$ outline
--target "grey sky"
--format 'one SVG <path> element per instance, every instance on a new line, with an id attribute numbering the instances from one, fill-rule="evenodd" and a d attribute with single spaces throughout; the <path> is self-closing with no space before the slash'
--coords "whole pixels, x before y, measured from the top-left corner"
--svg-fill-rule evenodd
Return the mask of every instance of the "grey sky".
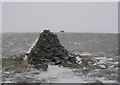
<path id="1" fill-rule="evenodd" d="M 18 3 L 14 2 L 7 3 L 3 2 L 2 5 L 2 31 L 5 32 L 40 32 L 44 29 L 49 29 L 53 31 L 58 32 L 61 30 L 64 30 L 68 32 L 118 32 L 118 12 L 117 1 L 116 3 L 114 2 L 16 2 Z"/>

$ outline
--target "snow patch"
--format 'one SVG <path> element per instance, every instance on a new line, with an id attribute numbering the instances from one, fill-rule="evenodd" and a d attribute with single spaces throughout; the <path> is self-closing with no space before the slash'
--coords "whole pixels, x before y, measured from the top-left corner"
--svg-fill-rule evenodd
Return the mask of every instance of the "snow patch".
<path id="1" fill-rule="evenodd" d="M 83 56 L 92 56 L 92 54 L 87 52 L 84 52 L 79 55 Z"/>
<path id="2" fill-rule="evenodd" d="M 29 54 L 37 42 L 39 38 L 40 37 L 38 37 L 29 49 L 26 53 L 27 54 Z M 28 59 L 27 58 L 27 55 L 25 55 L 24 60 Z"/>
<path id="3" fill-rule="evenodd" d="M 79 64 L 83 63 L 82 62 L 82 57 L 81 59 L 78 55 L 76 58 L 76 62 Z"/>
<path id="4" fill-rule="evenodd" d="M 30 53 L 32 49 L 35 45 L 37 42 L 39 38 L 39 36 L 35 41 L 30 48 L 26 53 Z"/>

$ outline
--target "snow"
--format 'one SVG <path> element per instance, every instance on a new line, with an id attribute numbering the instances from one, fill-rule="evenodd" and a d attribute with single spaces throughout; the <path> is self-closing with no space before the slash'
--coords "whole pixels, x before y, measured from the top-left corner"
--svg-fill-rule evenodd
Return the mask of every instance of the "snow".
<path id="1" fill-rule="evenodd" d="M 88 69 L 85 67 L 83 67 L 83 69 Z"/>
<path id="2" fill-rule="evenodd" d="M 108 59 L 109 58 L 103 57 L 97 57 L 94 59 L 101 60 L 96 64 L 101 64 L 105 63 Z"/>
<path id="3" fill-rule="evenodd" d="M 39 36 L 35 41 L 30 48 L 26 53 L 30 53 L 32 49 L 35 45 L 37 42 L 39 38 Z"/>
<path id="4" fill-rule="evenodd" d="M 101 59 L 106 59 L 106 57 L 97 57 L 94 59 L 103 60 Z"/>
<path id="5" fill-rule="evenodd" d="M 79 76 L 74 73 L 76 72 L 73 72 L 73 69 L 67 68 L 61 66 L 61 67 L 53 65 L 49 65 L 48 68 L 48 70 L 46 71 L 41 71 L 36 69 L 32 69 L 28 72 L 21 73 L 17 73 L 11 78 L 7 78 L 5 82 L 15 83 L 23 81 L 29 81 L 31 83 L 35 82 L 35 83 L 37 82 L 38 83 L 42 81 L 44 82 L 45 80 L 45 83 L 88 83 L 91 81 L 85 80 L 87 79 L 83 77 L 83 75 L 80 76 L 79 74 Z"/>
<path id="6" fill-rule="evenodd" d="M 82 59 L 82 57 L 81 59 L 78 55 L 76 58 L 77 61 L 81 61 Z"/>
<path id="7" fill-rule="evenodd" d="M 28 82 L 30 79 L 30 82 L 35 82 L 35 83 L 37 82 L 38 83 L 42 81 L 42 82 L 49 83 L 90 83 L 95 82 L 95 79 L 102 81 L 104 83 L 116 83 L 116 81 L 114 80 L 108 80 L 103 77 L 104 78 L 91 78 L 90 76 L 90 78 L 79 73 L 79 75 L 75 75 L 77 74 L 72 70 L 76 70 L 75 69 L 71 69 L 66 67 L 66 68 L 61 66 L 61 67 L 53 65 L 49 65 L 48 68 L 48 70 L 46 71 L 36 70 L 38 69 L 32 69 L 28 72 L 21 73 L 17 73 L 17 75 L 13 75 L 15 76 L 11 79 L 8 79 L 4 82 L 9 82 L 13 83 L 17 81 L 15 80 L 21 80 L 21 82 L 23 78 L 23 80 L 25 79 L 29 79 Z M 100 65 L 100 67 L 105 68 L 105 66 L 104 65 Z M 98 69 L 97 69 L 93 72 L 97 71 L 96 72 L 100 70 Z M 77 58 L 78 60 L 82 60 L 78 57 Z M 4 72 L 7 74 L 9 74 L 9 72 Z M 87 69 L 85 66 L 83 69 Z"/>
<path id="8" fill-rule="evenodd" d="M 106 68 L 106 66 L 104 65 L 98 65 L 102 68 Z"/>
<path id="9" fill-rule="evenodd" d="M 79 55 L 84 56 L 92 56 L 92 54 L 87 52 L 83 52 Z"/>
<path id="10" fill-rule="evenodd" d="M 34 47 L 37 42 L 39 38 L 40 37 L 38 37 L 29 49 L 26 53 L 29 54 L 31 51 L 33 47 Z M 27 55 L 25 55 L 24 60 L 26 60 L 27 59 Z"/>
<path id="11" fill-rule="evenodd" d="M 79 76 L 76 76 L 72 70 L 72 69 L 60 67 L 51 65 L 48 66 L 48 71 L 44 72 L 43 71 L 40 75 L 36 75 L 34 76 L 35 78 L 40 80 L 45 79 L 49 82 L 58 83 L 82 83 L 80 82 L 85 83 L 89 83 L 83 79 Z"/>
<path id="12" fill-rule="evenodd" d="M 74 77 L 70 76 L 73 78 L 61 78 L 57 80 L 58 81 L 54 83 L 89 83 L 89 82 L 83 80 L 82 78 L 78 77 Z M 83 82 L 83 81 L 84 81 L 85 82 Z"/>
<path id="13" fill-rule="evenodd" d="M 113 80 L 106 80 L 105 77 L 101 77 L 103 78 L 96 78 L 99 80 L 103 82 L 104 83 L 119 83 L 117 81 Z"/>
<path id="14" fill-rule="evenodd" d="M 27 58 L 27 55 L 25 55 L 24 60 L 28 59 Z"/>
<path id="15" fill-rule="evenodd" d="M 115 67 L 113 66 L 115 65 L 112 65 L 108 67 L 112 68 Z"/>
<path id="16" fill-rule="evenodd" d="M 81 59 L 78 55 L 76 58 L 76 62 L 79 64 L 83 63 L 82 62 L 82 57 Z"/>
<path id="17" fill-rule="evenodd" d="M 116 64 L 118 64 L 118 62 L 113 63 Z"/>
<path id="18" fill-rule="evenodd" d="M 111 61 L 114 59 L 112 58 L 107 58 Z"/>

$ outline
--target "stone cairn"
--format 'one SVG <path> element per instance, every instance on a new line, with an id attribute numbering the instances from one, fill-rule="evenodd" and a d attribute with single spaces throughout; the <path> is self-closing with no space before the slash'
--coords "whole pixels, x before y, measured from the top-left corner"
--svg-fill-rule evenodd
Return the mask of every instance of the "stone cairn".
<path id="1" fill-rule="evenodd" d="M 38 40 L 33 48 L 32 48 L 30 53 L 28 54 L 27 55 L 27 60 L 29 64 L 34 65 L 35 65 L 36 68 L 42 68 L 44 66 L 47 68 L 48 66 L 47 64 L 51 62 L 52 62 L 56 65 L 63 65 L 67 64 L 71 62 L 71 63 L 75 63 L 75 58 L 71 57 L 70 56 L 69 52 L 65 48 L 60 42 L 56 34 L 53 33 L 48 30 L 44 30 L 39 36 Z M 48 69 L 43 69 L 43 70 L 47 70 Z"/>

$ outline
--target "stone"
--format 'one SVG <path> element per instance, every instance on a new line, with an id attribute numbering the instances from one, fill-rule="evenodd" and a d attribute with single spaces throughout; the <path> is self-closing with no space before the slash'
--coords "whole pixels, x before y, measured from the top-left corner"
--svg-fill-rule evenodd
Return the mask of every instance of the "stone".
<path id="1" fill-rule="evenodd" d="M 73 63 L 76 63 L 76 57 L 69 57 L 68 60 Z"/>
<path id="2" fill-rule="evenodd" d="M 34 67 L 38 69 L 38 70 L 42 69 L 43 71 L 47 71 L 48 67 L 49 66 L 45 63 L 41 64 L 39 64 Z"/>

